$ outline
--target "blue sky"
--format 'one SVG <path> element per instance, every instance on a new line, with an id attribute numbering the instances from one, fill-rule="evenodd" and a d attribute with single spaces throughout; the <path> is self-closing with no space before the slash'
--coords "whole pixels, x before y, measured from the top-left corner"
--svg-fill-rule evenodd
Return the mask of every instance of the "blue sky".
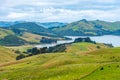
<path id="1" fill-rule="evenodd" d="M 0 0 L 0 5 L 1 3 L 0 10 L 0 20 L 3 21 L 29 21 L 46 22 L 71 22 L 83 19 L 91 20 L 95 20 L 97 19 L 107 21 L 120 21 L 120 0 Z"/>

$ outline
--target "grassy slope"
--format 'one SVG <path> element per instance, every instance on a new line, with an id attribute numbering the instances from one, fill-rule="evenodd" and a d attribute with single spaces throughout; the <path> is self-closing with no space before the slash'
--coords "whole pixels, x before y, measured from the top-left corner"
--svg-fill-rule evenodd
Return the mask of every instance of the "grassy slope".
<path id="1" fill-rule="evenodd" d="M 15 61 L 16 57 L 16 54 L 12 51 L 11 50 L 0 46 L 0 64 L 6 62 Z"/>
<path id="2" fill-rule="evenodd" d="M 70 35 L 68 36 L 75 35 L 97 35 L 102 33 L 98 33 L 100 32 L 103 32 L 102 35 L 105 35 L 107 31 L 113 32 L 117 30 L 120 30 L 120 26 L 119 28 L 120 22 L 112 22 L 98 21 L 100 20 L 93 21 L 81 20 L 79 21 L 73 22 L 64 27 L 57 28 L 53 28 L 52 30 L 59 34 L 64 35 Z M 111 34 L 110 32 L 109 34 Z"/>
<path id="3" fill-rule="evenodd" d="M 41 35 L 34 34 L 32 33 L 24 32 L 22 36 L 19 36 L 17 35 L 11 30 L 4 29 L 0 28 L 0 39 L 4 38 L 9 35 L 15 35 L 22 39 L 26 41 L 31 42 L 39 43 L 41 39 L 43 36 Z"/>
<path id="4" fill-rule="evenodd" d="M 40 43 L 40 41 L 42 38 L 43 37 L 56 39 L 61 40 L 63 38 L 58 37 L 60 38 L 55 37 L 45 36 L 32 33 L 26 32 L 24 32 L 22 36 L 19 37 L 29 42 L 33 42 Z"/>
<path id="5" fill-rule="evenodd" d="M 99 49 L 104 48 L 109 48 L 103 44 L 101 44 L 97 43 L 97 44 L 88 43 L 82 42 L 84 43 L 75 43 L 70 46 L 67 47 L 66 52 L 71 53 L 78 53 L 79 54 L 80 53 L 93 51 L 98 49 L 97 46 L 99 46 L 101 48 Z"/>
<path id="6" fill-rule="evenodd" d="M 33 45 L 24 45 L 22 46 L 6 46 L 6 48 L 14 50 L 18 50 L 22 52 L 27 51 L 25 50 L 30 49 L 34 47 Z"/>
<path id="7" fill-rule="evenodd" d="M 120 67 L 116 67 L 119 65 L 120 65 L 120 48 L 110 48 L 98 50 L 96 50 L 89 52 L 85 53 L 81 53 L 81 51 L 76 51 L 75 48 L 77 47 L 78 49 L 78 46 L 75 47 L 72 47 L 70 51 L 66 53 L 47 54 L 43 54 L 30 57 L 26 58 L 22 60 L 11 63 L 6 64 L 7 66 L 4 65 L 0 67 L 0 79 L 2 80 L 6 79 L 7 80 L 90 80 L 88 79 L 93 80 L 119 80 L 120 78 L 119 73 L 120 75 Z M 82 43 L 81 45 L 87 46 L 93 44 L 86 43 Z M 88 51 L 89 47 L 86 48 L 88 49 L 84 49 L 84 51 Z M 73 44 L 73 46 L 75 45 L 79 45 L 81 44 L 79 43 L 77 44 Z M 100 70 L 103 65 L 104 70 Z M 90 47 L 93 48 L 93 46 Z"/>
<path id="8" fill-rule="evenodd" d="M 5 41 L 9 43 L 6 43 L 6 44 L 10 44 L 11 42 L 9 42 L 11 40 L 10 38 L 8 39 L 8 37 L 6 38 L 6 36 L 9 36 L 9 35 L 14 35 L 14 38 L 16 38 L 19 37 L 21 39 L 25 41 L 26 41 L 31 43 L 38 43 L 39 45 L 40 41 L 42 39 L 42 37 L 46 37 L 46 38 L 54 38 L 54 39 L 57 39 L 60 40 L 65 38 L 61 38 L 61 37 L 53 37 L 48 35 L 47 36 L 44 36 L 43 34 L 34 34 L 34 33 L 30 33 L 30 32 L 24 32 L 21 36 L 17 34 L 15 34 L 12 30 L 2 29 L 2 28 L 0 28 L 0 39 L 7 39 L 8 41 Z M 2 42 L 3 43 L 4 41 Z M 28 43 L 25 43 L 28 44 Z M 13 38 L 12 38 L 13 39 Z M 18 40 L 18 39 L 17 39 Z M 4 45 L 5 45 L 5 44 Z"/>
<path id="9" fill-rule="evenodd" d="M 20 37 L 23 39 L 29 42 L 34 42 L 39 43 L 42 37 L 41 35 L 34 34 L 26 32 Z"/>
<path id="10" fill-rule="evenodd" d="M 4 36 L 15 34 L 10 30 L 8 30 L 0 28 L 0 39 L 6 37 Z"/>

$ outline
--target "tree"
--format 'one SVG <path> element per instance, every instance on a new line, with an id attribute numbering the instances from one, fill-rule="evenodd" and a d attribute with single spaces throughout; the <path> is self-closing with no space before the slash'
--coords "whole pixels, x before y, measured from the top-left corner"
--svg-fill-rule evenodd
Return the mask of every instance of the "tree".
<path id="1" fill-rule="evenodd" d="M 22 53 L 18 50 L 16 50 L 15 53 L 19 54 Z"/>
<path id="2" fill-rule="evenodd" d="M 100 46 L 95 47 L 98 49 L 100 49 Z"/>
<path id="3" fill-rule="evenodd" d="M 101 66 L 100 70 L 104 70 L 103 66 L 102 68 Z"/>
<path id="4" fill-rule="evenodd" d="M 85 37 L 85 42 L 92 42 L 90 38 L 88 36 L 86 39 Z"/>
<path id="5" fill-rule="evenodd" d="M 39 53 L 39 49 L 38 51 L 37 47 L 34 47 L 34 49 L 33 47 L 31 51 L 33 55 L 35 55 Z"/>
<path id="6" fill-rule="evenodd" d="M 40 49 L 39 52 L 42 53 L 47 53 L 48 52 L 48 48 L 46 47 L 44 47 Z"/>
<path id="7" fill-rule="evenodd" d="M 46 44 L 47 43 L 57 43 L 57 40 L 55 39 L 48 38 L 42 37 L 42 40 L 41 38 L 40 43 Z"/>
<path id="8" fill-rule="evenodd" d="M 24 54 L 21 54 L 15 58 L 17 59 L 15 60 L 19 60 L 26 57 Z"/>

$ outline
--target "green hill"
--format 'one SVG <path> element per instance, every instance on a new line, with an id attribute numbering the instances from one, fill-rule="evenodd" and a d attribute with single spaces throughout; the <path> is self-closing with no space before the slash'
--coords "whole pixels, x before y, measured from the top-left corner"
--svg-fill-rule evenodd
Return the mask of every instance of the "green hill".
<path id="1" fill-rule="evenodd" d="M 88 45 L 92 45 L 91 48 L 92 49 L 93 49 L 93 46 L 98 46 L 98 44 L 95 45 L 87 43 L 83 43 L 80 45 L 80 43 L 76 43 L 71 46 L 73 51 L 72 53 L 72 51 L 61 53 L 42 54 L 30 57 L 17 61 L 11 63 L 7 63 L 1 66 L 0 69 L 0 79 L 2 80 L 6 79 L 4 80 L 90 80 L 88 79 L 93 80 L 119 80 L 120 78 L 119 73 L 120 75 L 120 48 L 104 48 L 93 50 L 90 51 L 91 52 L 86 52 L 81 53 L 81 47 L 79 49 L 78 45 L 81 46 L 89 46 L 89 47 L 84 48 L 85 51 L 89 51 L 87 50 L 85 50 L 90 48 L 90 46 Z M 78 51 L 74 50 L 76 49 L 77 46 Z M 100 46 L 103 47 L 103 46 L 104 45 Z"/>
<path id="2" fill-rule="evenodd" d="M 17 45 L 15 46 L 19 45 L 23 45 L 29 42 L 27 42 L 27 41 L 19 37 L 19 35 L 16 35 L 12 30 L 8 29 L 6 29 L 0 28 L 0 45 L 9 46 Z"/>
<path id="3" fill-rule="evenodd" d="M 65 39 L 65 38 L 52 33 L 50 30 L 41 26 L 36 24 L 37 23 L 31 22 L 20 22 L 22 23 L 17 23 L 9 27 L 1 27 L 0 30 L 0 45 L 11 46 L 19 46 L 27 44 L 27 45 L 30 44 L 40 44 L 40 39 L 41 41 L 42 37 L 50 38 L 58 40 Z"/>
<path id="4" fill-rule="evenodd" d="M 105 48 L 109 48 L 109 47 L 103 44 L 98 43 L 94 44 L 92 43 L 82 42 L 80 43 L 74 43 L 70 45 L 72 46 L 67 46 L 66 52 L 69 53 L 78 53 L 79 54 L 84 52 L 88 52 L 101 49 Z"/>
<path id="5" fill-rule="evenodd" d="M 58 37 L 56 35 L 52 33 L 49 29 L 43 27 L 33 22 L 23 22 L 25 23 L 20 23 L 13 25 L 10 27 L 8 28 L 10 29 L 14 31 L 14 32 L 18 31 L 19 33 L 19 31 L 24 32 L 28 32 L 37 34 L 45 36 L 47 36 Z"/>
<path id="6" fill-rule="evenodd" d="M 37 22 L 37 24 L 42 26 L 46 28 L 50 28 L 57 27 L 61 27 L 67 25 L 67 23 L 55 22 L 49 22 L 41 23 Z"/>
<path id="7" fill-rule="evenodd" d="M 5 38 L 0 39 L 0 45 L 5 46 L 19 46 L 24 45 L 29 43 L 23 39 L 22 39 L 15 35 L 9 35 L 7 36 L 3 37 Z"/>
<path id="8" fill-rule="evenodd" d="M 58 34 L 63 35 L 71 36 L 76 35 L 74 36 L 79 35 L 83 35 L 81 36 L 88 35 L 107 35 L 105 34 L 114 35 L 120 35 L 120 25 L 119 27 L 120 23 L 120 22 L 107 22 L 98 20 L 94 21 L 88 21 L 84 19 L 79 21 L 73 22 L 71 23 L 66 26 L 58 28 L 52 28 L 53 31 Z"/>
<path id="9" fill-rule="evenodd" d="M 15 35 L 13 34 L 15 33 L 10 30 L 0 28 L 0 39 L 5 37 L 6 36 L 11 35 Z"/>
<path id="10" fill-rule="evenodd" d="M 11 28 L 13 29 L 5 28 L 0 28 L 0 45 L 9 46 L 19 46 L 29 44 L 29 45 L 32 44 L 39 44 L 41 39 L 43 38 L 41 37 L 51 38 L 59 40 L 61 39 L 65 39 L 65 38 L 57 36 L 49 35 L 45 34 L 41 34 L 28 31 L 25 31 L 21 30 L 22 28 L 17 27 L 19 28 Z"/>
<path id="11" fill-rule="evenodd" d="M 5 62 L 15 61 L 16 60 L 16 56 L 17 56 L 13 51 L 7 48 L 1 47 L 0 45 L 0 65 Z"/>

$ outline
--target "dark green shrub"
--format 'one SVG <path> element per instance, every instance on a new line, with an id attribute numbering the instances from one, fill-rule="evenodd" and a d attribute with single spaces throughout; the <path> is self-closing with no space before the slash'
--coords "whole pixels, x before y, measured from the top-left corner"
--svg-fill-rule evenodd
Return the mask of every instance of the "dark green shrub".
<path id="1" fill-rule="evenodd" d="M 24 54 L 21 54 L 15 58 L 17 59 L 15 60 L 19 60 L 26 57 Z"/>
<path id="2" fill-rule="evenodd" d="M 104 70 L 103 66 L 102 68 L 101 66 L 100 70 Z"/>

